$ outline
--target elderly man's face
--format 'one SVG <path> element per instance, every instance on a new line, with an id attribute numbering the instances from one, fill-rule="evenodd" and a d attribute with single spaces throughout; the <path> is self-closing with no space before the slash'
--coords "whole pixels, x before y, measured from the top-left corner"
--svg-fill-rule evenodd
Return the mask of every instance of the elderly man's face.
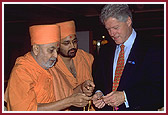
<path id="1" fill-rule="evenodd" d="M 60 52 L 60 55 L 64 56 L 62 57 L 67 57 L 72 58 L 76 56 L 76 53 L 78 48 L 77 41 L 78 43 L 76 36 L 77 35 L 71 35 L 61 40 L 60 49 L 59 54 Z"/>
<path id="2" fill-rule="evenodd" d="M 122 44 L 128 39 L 132 32 L 132 25 L 131 27 L 132 22 L 130 18 L 128 18 L 126 22 L 122 22 L 118 20 L 115 18 L 110 17 L 109 19 L 108 17 L 108 19 L 103 22 L 105 22 L 105 26 L 108 32 L 111 37 L 115 42 L 117 44 Z"/>
<path id="3" fill-rule="evenodd" d="M 57 56 L 57 52 L 59 47 L 59 43 L 56 42 L 54 43 L 39 45 L 39 52 L 37 56 L 36 55 L 36 60 L 41 67 L 45 69 L 48 69 L 52 67 L 56 62 Z"/>

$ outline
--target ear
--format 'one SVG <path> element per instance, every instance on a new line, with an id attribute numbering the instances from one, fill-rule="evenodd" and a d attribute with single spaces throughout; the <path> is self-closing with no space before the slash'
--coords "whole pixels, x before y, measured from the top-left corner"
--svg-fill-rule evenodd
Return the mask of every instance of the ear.
<path id="1" fill-rule="evenodd" d="M 40 46 L 35 44 L 34 46 L 33 44 L 33 52 L 36 57 L 40 51 Z"/>
<path id="2" fill-rule="evenodd" d="M 128 17 L 127 22 L 126 22 L 128 26 L 131 26 L 132 25 L 132 21 L 130 17 Z"/>

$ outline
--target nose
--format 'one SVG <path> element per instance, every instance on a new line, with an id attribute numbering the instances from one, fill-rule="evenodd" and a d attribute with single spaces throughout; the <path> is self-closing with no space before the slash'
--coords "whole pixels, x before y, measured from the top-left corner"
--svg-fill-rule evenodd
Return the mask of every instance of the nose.
<path id="1" fill-rule="evenodd" d="M 53 57 L 57 58 L 58 54 L 56 50 L 55 50 L 53 54 Z"/>
<path id="2" fill-rule="evenodd" d="M 72 42 L 70 42 L 70 48 L 75 48 L 75 44 Z"/>
<path id="3" fill-rule="evenodd" d="M 115 31 L 111 29 L 108 31 L 108 32 L 110 36 L 113 36 L 111 37 L 115 36 Z"/>

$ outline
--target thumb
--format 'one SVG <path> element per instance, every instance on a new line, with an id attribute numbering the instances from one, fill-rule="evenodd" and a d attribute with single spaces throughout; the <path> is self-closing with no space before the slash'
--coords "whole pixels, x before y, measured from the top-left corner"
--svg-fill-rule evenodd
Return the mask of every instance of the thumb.
<path id="1" fill-rule="evenodd" d="M 111 96 L 111 94 L 112 96 L 114 92 L 110 92 L 110 93 L 103 97 L 106 98 L 107 98 Z"/>

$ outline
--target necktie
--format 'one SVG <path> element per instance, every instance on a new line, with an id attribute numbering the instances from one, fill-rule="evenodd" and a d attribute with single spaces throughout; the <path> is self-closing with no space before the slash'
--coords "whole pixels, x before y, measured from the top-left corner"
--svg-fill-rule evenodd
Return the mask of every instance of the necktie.
<path id="1" fill-rule="evenodd" d="M 123 44 L 119 47 L 121 48 L 117 62 L 117 64 L 115 72 L 115 76 L 113 84 L 113 88 L 112 91 L 116 91 L 119 85 L 120 80 L 124 67 L 124 48 L 125 46 Z"/>
<path id="2" fill-rule="evenodd" d="M 115 72 L 115 78 L 114 79 L 112 91 L 116 91 L 119 85 L 120 80 L 124 67 L 124 47 L 125 47 L 123 44 L 119 47 L 121 48 L 117 62 L 117 64 Z M 116 111 L 120 108 L 116 107 L 113 107 L 113 111 L 115 111 L 116 109 Z"/>

